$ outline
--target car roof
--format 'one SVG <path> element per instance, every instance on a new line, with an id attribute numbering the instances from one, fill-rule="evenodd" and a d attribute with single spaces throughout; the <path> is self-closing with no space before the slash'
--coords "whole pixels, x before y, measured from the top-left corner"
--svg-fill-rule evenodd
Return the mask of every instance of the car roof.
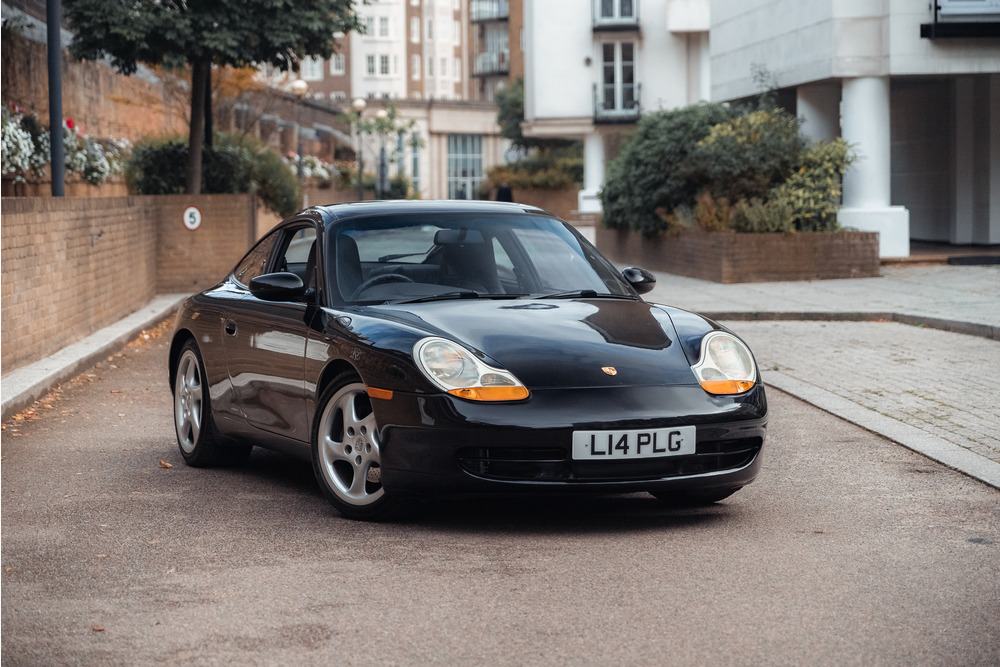
<path id="1" fill-rule="evenodd" d="M 479 200 L 441 200 L 435 201 L 413 200 L 380 200 L 380 201 L 345 203 L 311 207 L 300 213 L 296 217 L 311 216 L 318 213 L 326 225 L 339 221 L 353 218 L 391 214 L 478 213 L 525 213 L 539 215 L 553 215 L 543 209 L 531 205 Z"/>

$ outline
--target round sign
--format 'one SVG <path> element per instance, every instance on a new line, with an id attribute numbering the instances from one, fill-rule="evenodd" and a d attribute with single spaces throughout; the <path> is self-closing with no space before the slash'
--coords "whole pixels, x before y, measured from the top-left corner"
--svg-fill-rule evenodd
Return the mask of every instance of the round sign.
<path id="1" fill-rule="evenodd" d="M 193 231 L 199 229 L 202 219 L 200 210 L 194 206 L 189 206 L 184 210 L 183 217 L 183 222 L 186 228 Z"/>

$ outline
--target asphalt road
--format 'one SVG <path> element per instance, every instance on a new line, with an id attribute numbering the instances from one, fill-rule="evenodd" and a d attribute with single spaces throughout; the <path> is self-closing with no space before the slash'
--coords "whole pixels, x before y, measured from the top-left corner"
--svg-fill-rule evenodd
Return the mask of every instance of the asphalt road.
<path id="1" fill-rule="evenodd" d="M 2 439 L 2 661 L 3 665 L 288 664 L 428 664 L 995 665 L 1000 663 L 1000 492 L 773 390 L 771 427 L 762 477 L 730 499 L 706 509 L 666 510 L 649 496 L 492 498 L 435 503 L 402 523 L 374 525 L 341 520 L 321 497 L 308 466 L 257 450 L 247 465 L 230 471 L 185 468 L 175 447 L 165 366 L 166 340 L 154 335 L 106 361 L 37 406 L 36 413 L 5 424 Z"/>

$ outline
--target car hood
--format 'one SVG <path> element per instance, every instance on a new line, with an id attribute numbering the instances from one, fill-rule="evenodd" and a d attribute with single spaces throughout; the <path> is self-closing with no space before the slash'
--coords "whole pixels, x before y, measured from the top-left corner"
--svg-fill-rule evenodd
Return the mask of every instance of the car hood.
<path id="1" fill-rule="evenodd" d="M 667 312 L 660 307 L 637 300 L 603 299 L 575 299 L 571 300 L 468 300 L 377 306 L 372 309 L 402 324 L 460 342 L 488 357 L 487 361 L 505 367 L 530 389 L 552 387 L 594 387 L 681 384 L 695 384 L 696 380 Z"/>

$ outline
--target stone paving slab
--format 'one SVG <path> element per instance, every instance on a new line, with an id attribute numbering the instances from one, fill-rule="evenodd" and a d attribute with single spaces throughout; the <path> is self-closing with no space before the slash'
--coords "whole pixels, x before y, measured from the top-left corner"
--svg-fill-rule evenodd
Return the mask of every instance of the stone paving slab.
<path id="1" fill-rule="evenodd" d="M 765 283 L 722 284 L 656 272 L 657 286 L 645 298 L 650 301 L 665 303 L 701 313 L 864 313 L 905 315 L 969 323 L 1000 329 L 1000 266 L 905 266 L 901 267 L 883 267 L 881 278 Z"/>
<path id="2" fill-rule="evenodd" d="M 1000 488 L 1000 393 L 996 385 L 1000 374 L 1000 341 L 896 323 L 852 322 L 754 322 L 741 321 L 725 323 L 751 344 L 765 382 L 964 472 Z"/>

